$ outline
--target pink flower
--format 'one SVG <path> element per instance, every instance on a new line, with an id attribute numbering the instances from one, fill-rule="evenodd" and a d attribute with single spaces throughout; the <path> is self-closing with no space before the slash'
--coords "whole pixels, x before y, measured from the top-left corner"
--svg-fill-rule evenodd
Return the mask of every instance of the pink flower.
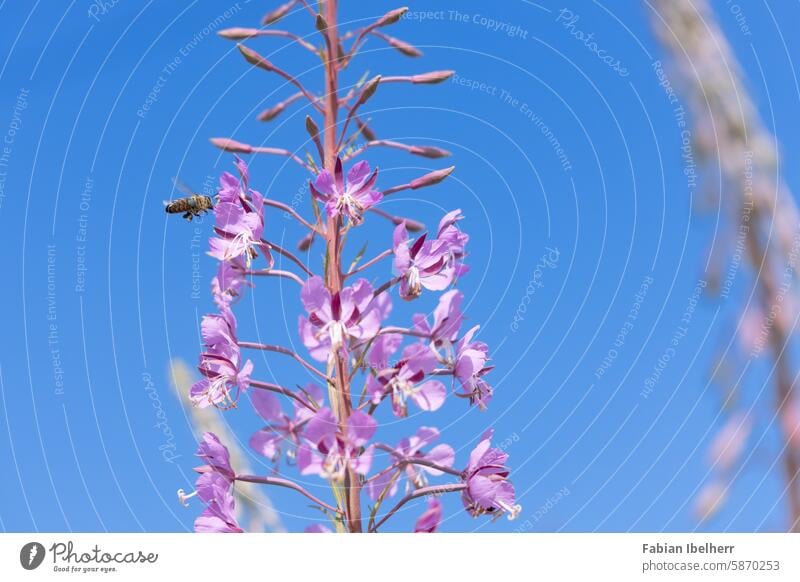
<path id="1" fill-rule="evenodd" d="M 436 239 L 428 240 L 426 233 L 414 241 L 410 242 L 405 223 L 398 225 L 394 231 L 393 246 L 395 256 L 394 267 L 402 278 L 400 284 L 400 296 L 405 299 L 413 299 L 419 296 L 423 288 L 433 291 L 440 291 L 445 289 L 460 275 L 466 272 L 467 268 L 459 262 L 464 255 L 464 250 L 468 237 L 454 225 L 461 218 L 459 209 L 446 215 L 440 223 Z"/>
<path id="2" fill-rule="evenodd" d="M 216 435 L 210 432 L 203 433 L 196 455 L 208 463 L 194 470 L 200 474 L 196 483 L 196 491 L 190 495 L 185 495 L 181 489 L 178 493 L 179 497 L 185 505 L 187 499 L 196 495 L 205 503 L 206 507 L 202 513 L 195 521 L 195 532 L 206 532 L 237 533 L 242 532 L 235 517 L 234 499 L 231 491 L 235 477 L 234 471 L 231 467 L 229 453 L 226 447 L 221 443 Z"/>
<path id="3" fill-rule="evenodd" d="M 249 442 L 252 449 L 275 462 L 279 459 L 281 451 L 284 447 L 288 447 L 287 454 L 288 458 L 294 458 L 296 446 L 300 444 L 305 424 L 313 417 L 314 411 L 294 400 L 294 413 L 292 418 L 283 412 L 277 396 L 267 391 L 258 390 L 251 393 L 251 400 L 258 414 L 269 423 L 265 427 L 253 434 Z M 303 390 L 302 397 L 311 407 L 318 407 L 323 398 L 321 389 L 313 384 L 308 384 Z"/>
<path id="4" fill-rule="evenodd" d="M 316 276 L 309 279 L 302 288 L 301 299 L 308 313 L 308 318 L 299 316 L 299 333 L 304 344 L 309 350 L 313 358 L 319 361 L 327 361 L 332 354 L 346 348 L 350 339 L 367 340 L 376 335 L 383 319 L 387 317 L 391 309 L 391 304 L 386 293 L 374 298 L 372 286 L 364 279 L 358 280 L 354 285 L 347 287 L 332 295 L 325 286 L 321 278 Z"/>
<path id="5" fill-rule="evenodd" d="M 240 257 L 227 262 L 223 261 L 219 263 L 217 274 L 212 280 L 211 286 L 212 294 L 215 304 L 221 309 L 228 307 L 240 296 L 240 289 L 245 283 L 245 277 L 244 272 L 246 268 Z"/>
<path id="6" fill-rule="evenodd" d="M 386 395 L 391 397 L 393 411 L 396 416 L 403 417 L 407 416 L 407 401 L 411 400 L 421 409 L 427 411 L 434 411 L 441 407 L 444 402 L 447 391 L 443 383 L 436 380 L 425 380 L 426 375 L 436 367 L 436 356 L 426 344 L 416 343 L 405 348 L 402 359 L 393 367 L 381 371 L 375 376 L 371 376 L 368 381 L 367 390 L 371 396 L 372 402 L 378 404 Z"/>
<path id="7" fill-rule="evenodd" d="M 370 167 L 366 161 L 359 162 L 353 165 L 347 175 L 347 181 L 344 180 L 342 162 L 338 157 L 333 177 L 327 170 L 323 170 L 317 177 L 315 182 L 309 184 L 313 195 L 325 204 L 326 213 L 331 217 L 346 216 L 352 224 L 360 224 L 363 220 L 363 212 L 382 199 L 382 194 L 378 191 L 373 189 L 378 173 L 377 168 L 370 176 Z"/>
<path id="8" fill-rule="evenodd" d="M 227 306 L 223 306 L 218 314 L 204 316 L 201 326 L 201 333 L 207 349 L 200 356 L 199 370 L 204 378 L 191 387 L 190 397 L 194 404 L 202 408 L 211 405 L 219 406 L 222 402 L 235 403 L 239 393 L 249 386 L 253 365 L 249 359 L 241 366 L 241 357 L 236 335 L 236 321 L 234 315 Z"/>
<path id="9" fill-rule="evenodd" d="M 272 261 L 268 246 L 261 241 L 264 227 L 264 198 L 259 192 L 247 189 L 247 171 L 241 160 L 236 160 L 242 175 L 241 183 L 229 174 L 223 176 L 220 181 L 219 202 L 214 208 L 216 223 L 214 230 L 217 236 L 209 240 L 210 249 L 209 254 L 221 261 L 232 261 L 243 258 L 248 268 L 259 247 L 271 265 Z"/>
<path id="10" fill-rule="evenodd" d="M 442 503 L 435 497 L 428 497 L 428 507 L 417 520 L 415 526 L 414 533 L 435 533 L 441 523 L 442 513 Z"/>
<path id="11" fill-rule="evenodd" d="M 497 516 L 507 512 L 509 519 L 515 519 L 521 510 L 521 506 L 515 503 L 515 493 L 513 485 L 508 481 L 509 470 L 505 465 L 508 455 L 500 449 L 490 448 L 493 431 L 489 430 L 483 435 L 482 439 L 470 455 L 469 463 L 464 472 L 463 479 L 468 487 L 462 492 L 462 500 L 467 511 L 474 516 L 489 514 Z"/>
<path id="12" fill-rule="evenodd" d="M 441 444 L 434 447 L 426 454 L 421 451 L 440 437 L 439 430 L 434 427 L 422 427 L 418 428 L 416 435 L 401 440 L 397 446 L 390 453 L 390 460 L 392 464 L 408 462 L 405 466 L 404 472 L 408 480 L 406 490 L 417 489 L 428 485 L 427 476 L 439 476 L 443 474 L 441 470 L 425 465 L 414 464 L 408 461 L 429 461 L 441 467 L 451 468 L 455 460 L 455 452 L 448 444 Z M 367 493 L 373 500 L 377 500 L 387 486 L 391 485 L 385 495 L 392 496 L 396 493 L 398 486 L 398 480 L 394 478 L 394 471 L 386 471 L 383 475 L 377 476 L 368 483 Z"/>
<path id="13" fill-rule="evenodd" d="M 240 355 L 238 349 L 218 353 L 208 352 L 201 355 L 199 369 L 204 378 L 193 385 L 190 392 L 190 398 L 197 407 L 204 408 L 211 405 L 218 406 L 224 401 L 233 406 L 238 398 L 239 393 L 249 386 L 250 378 L 253 368 L 253 363 L 249 359 L 240 367 Z"/>
<path id="14" fill-rule="evenodd" d="M 234 477 L 234 473 L 230 464 L 230 458 L 228 450 L 214 433 L 210 432 L 205 432 L 195 454 L 206 462 L 206 466 L 200 469 L 208 469 L 218 473 L 233 481 Z"/>
<path id="15" fill-rule="evenodd" d="M 493 388 L 482 378 L 493 368 L 485 366 L 488 360 L 488 347 L 485 343 L 471 340 L 479 326 L 475 326 L 469 330 L 456 346 L 456 356 L 454 370 L 455 377 L 459 380 L 463 390 L 462 396 L 468 397 L 471 403 L 476 404 L 481 410 L 485 410 L 493 395 Z"/>
<path id="16" fill-rule="evenodd" d="M 322 408 L 309 420 L 304 432 L 304 443 L 299 448 L 297 454 L 297 463 L 302 475 L 317 474 L 324 478 L 339 482 L 343 481 L 348 468 L 363 476 L 369 471 L 373 454 L 372 445 L 362 452 L 363 448 L 375 433 L 377 423 L 371 416 L 359 411 L 353 412 L 348 419 L 344 434 L 339 431 L 336 418 L 330 408 Z"/>
<path id="17" fill-rule="evenodd" d="M 402 335 L 395 333 L 386 333 L 380 335 L 374 339 L 367 359 L 372 368 L 378 372 L 390 367 L 389 362 L 390 357 L 396 352 L 402 342 Z"/>
<path id="18" fill-rule="evenodd" d="M 239 157 L 235 155 L 235 165 L 240 176 L 238 179 L 227 171 L 220 176 L 218 192 L 218 198 L 220 203 L 225 202 L 233 202 L 246 199 L 248 191 L 249 174 L 247 164 Z"/>
<path id="19" fill-rule="evenodd" d="M 227 482 L 217 473 L 205 473 L 200 476 L 197 483 L 197 496 L 206 503 L 206 507 L 194 523 L 195 532 L 216 533 L 242 533 L 235 516 L 235 504 L 231 490 L 231 485 Z"/>
<path id="20" fill-rule="evenodd" d="M 413 315 L 414 330 L 426 334 L 435 345 L 455 342 L 461 325 L 463 321 L 463 315 L 460 309 L 464 294 L 454 289 L 441 294 L 438 304 L 433 313 L 434 322 L 430 325 L 425 314 L 417 314 Z"/>

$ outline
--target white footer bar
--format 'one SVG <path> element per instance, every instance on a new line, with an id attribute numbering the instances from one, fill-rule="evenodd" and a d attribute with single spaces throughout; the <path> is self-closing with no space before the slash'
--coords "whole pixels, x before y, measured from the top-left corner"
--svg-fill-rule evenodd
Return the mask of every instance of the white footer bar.
<path id="1" fill-rule="evenodd" d="M 294 580 L 372 580 L 387 582 L 421 579 L 445 582 L 460 580 L 546 580 L 705 580 L 798 581 L 800 573 L 800 535 L 782 534 L 391 534 L 369 535 L 287 534 L 0 534 L 0 580 L 145 580 L 154 576 L 159 580 L 199 581 Z"/>

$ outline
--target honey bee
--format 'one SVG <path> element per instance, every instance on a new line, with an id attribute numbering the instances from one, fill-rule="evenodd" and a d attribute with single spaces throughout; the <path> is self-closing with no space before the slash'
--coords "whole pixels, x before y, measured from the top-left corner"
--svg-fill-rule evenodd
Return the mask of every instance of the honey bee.
<path id="1" fill-rule="evenodd" d="M 195 217 L 199 216 L 203 213 L 213 209 L 213 203 L 211 197 L 197 194 L 192 195 L 165 203 L 165 211 L 170 214 L 177 214 L 182 213 L 184 218 L 190 221 Z"/>
<path id="2" fill-rule="evenodd" d="M 182 198 L 164 202 L 165 210 L 168 214 L 174 214 L 183 213 L 183 217 L 189 221 L 205 212 L 212 210 L 214 206 L 213 200 L 209 196 L 198 194 L 192 190 L 177 178 L 173 177 L 173 182 L 178 190 L 182 191 L 186 196 Z"/>

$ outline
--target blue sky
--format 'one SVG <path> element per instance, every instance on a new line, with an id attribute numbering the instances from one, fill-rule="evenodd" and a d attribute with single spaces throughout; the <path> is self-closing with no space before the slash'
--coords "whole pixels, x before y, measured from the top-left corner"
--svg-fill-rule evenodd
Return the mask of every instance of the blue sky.
<path id="1" fill-rule="evenodd" d="M 355 83 L 365 70 L 390 76 L 453 68 L 458 76 L 439 86 L 384 85 L 365 109 L 379 137 L 447 147 L 458 170 L 441 186 L 387 199 L 384 208 L 434 224 L 444 211 L 461 207 L 470 237 L 470 273 L 459 284 L 467 297 L 469 324 L 481 323 L 481 338 L 492 347 L 496 398 L 487 413 L 467 409 L 455 399 L 429 417 L 413 416 L 405 425 L 436 424 L 464 462 L 478 435 L 489 426 L 507 450 L 523 512 L 518 522 L 474 520 L 462 512 L 458 498 L 446 499 L 445 531 L 777 530 L 783 527 L 782 485 L 773 473 L 775 434 L 759 428 L 725 509 L 703 526 L 691 514 L 692 499 L 709 478 L 705 447 L 722 422 L 719 387 L 708 378 L 718 347 L 730 334 L 735 298 L 749 290 L 743 276 L 728 303 L 700 299 L 685 326 L 682 322 L 702 282 L 714 216 L 695 213 L 705 186 L 690 187 L 683 172 L 680 131 L 652 64 L 666 58 L 651 32 L 646 4 L 576 2 L 545 6 L 521 0 L 488 3 L 471 1 L 412 3 L 410 17 L 388 31 L 422 48 L 423 59 L 407 59 L 371 40 L 342 80 Z M 2 2 L 0 131 L 4 136 L 0 239 L 5 263 L 3 348 L 0 352 L 0 465 L 0 529 L 11 531 L 188 531 L 200 507 L 181 508 L 174 490 L 190 486 L 196 441 L 191 422 L 169 386 L 168 367 L 172 358 L 196 361 L 199 318 L 214 307 L 207 290 L 215 262 L 203 254 L 211 222 L 191 224 L 164 215 L 162 201 L 174 196 L 173 175 L 199 190 L 231 166 L 231 157 L 212 148 L 206 138 L 218 136 L 305 152 L 302 105 L 268 125 L 255 121 L 255 114 L 293 92 L 278 78 L 249 68 L 230 42 L 215 37 L 218 27 L 254 26 L 272 3 L 248 1 L 214 3 L 154 1 L 105 3 L 77 0 L 54 7 L 41 3 Z M 800 191 L 800 143 L 796 87 L 790 80 L 800 48 L 793 35 L 778 36 L 778 24 L 797 21 L 797 5 L 748 3 L 746 36 L 723 1 L 716 10 L 744 68 L 754 100 L 780 142 L 784 175 L 790 187 Z M 242 336 L 296 344 L 297 288 L 265 280 L 237 306 Z M 302 170 L 277 158 L 258 157 L 252 163 L 252 186 L 289 204 L 308 178 Z M 322 76 L 316 58 L 280 40 L 263 39 L 250 44 L 318 91 Z M 381 187 L 399 184 L 441 163 L 374 149 L 368 159 L 381 167 Z M 292 492 L 268 491 L 289 530 L 300 530 L 318 516 Z M 254 354 L 257 378 L 292 384 L 309 380 L 302 370 L 281 359 Z M 760 362 L 741 396 L 765 427 L 771 415 Z M 562 7 L 580 18 L 575 24 L 620 64 L 609 67 L 557 20 Z M 343 4 L 341 22 L 373 19 L 396 5 L 381 1 Z M 375 220 L 358 234 L 375 254 L 390 244 L 387 225 Z M 259 421 L 244 407 L 224 415 L 244 444 Z M 272 237 L 292 245 L 303 233 L 277 213 L 267 223 Z M 287 28 L 305 35 L 313 28 L 304 13 L 288 18 Z M 397 319 L 433 307 L 429 297 L 417 305 L 396 305 Z M 390 529 L 408 530 L 421 505 L 401 514 Z M 683 326 L 670 362 L 653 372 Z M 623 327 L 628 332 L 609 360 L 609 352 Z M 390 275 L 388 266 L 370 273 L 378 282 Z M 394 424 L 384 432 L 389 441 L 403 433 Z M 305 477 L 306 486 L 324 495 L 322 484 Z M 299 212 L 310 212 L 307 199 L 299 199 Z M 171 455 L 164 455 L 167 428 Z"/>

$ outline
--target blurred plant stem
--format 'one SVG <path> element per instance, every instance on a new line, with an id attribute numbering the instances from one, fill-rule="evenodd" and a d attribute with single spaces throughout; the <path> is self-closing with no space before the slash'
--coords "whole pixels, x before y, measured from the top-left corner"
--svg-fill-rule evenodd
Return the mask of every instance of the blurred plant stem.
<path id="1" fill-rule="evenodd" d="M 794 386 L 797 376 L 790 360 L 790 344 L 796 313 L 791 311 L 791 297 L 784 297 L 797 279 L 798 212 L 795 202 L 779 175 L 775 137 L 764 126 L 742 80 L 741 67 L 706 0 L 655 0 L 651 6 L 652 23 L 658 38 L 671 57 L 692 115 L 693 152 L 704 165 L 708 187 L 717 190 L 719 212 L 728 211 L 734 241 L 739 233 L 744 233 L 744 255 L 753 270 L 753 294 L 749 299 L 745 293 L 739 312 L 752 308 L 749 302 L 754 298 L 762 314 L 776 314 L 771 325 L 762 324 L 761 329 L 773 365 L 770 374 L 774 387 L 774 408 L 777 419 L 788 418 L 790 407 L 794 406 Z M 788 530 L 800 530 L 800 487 L 797 480 L 800 464 L 799 451 L 792 441 L 798 437 L 781 422 L 783 429 L 781 451 L 786 498 L 789 511 Z M 712 256 L 721 252 L 722 265 L 730 262 L 729 231 L 713 241 Z"/>
<path id="2" fill-rule="evenodd" d="M 214 433 L 226 442 L 232 464 L 243 474 L 254 473 L 247 461 L 247 454 L 236 444 L 238 440 L 221 418 L 219 410 L 213 407 L 201 408 L 194 406 L 189 398 L 190 390 L 194 381 L 192 371 L 186 363 L 178 359 L 173 359 L 170 368 L 170 380 L 173 388 L 191 417 L 197 434 L 209 431 Z M 248 531 L 286 532 L 277 512 L 269 499 L 256 484 L 245 482 L 237 482 L 234 492 L 239 523 L 250 523 Z"/>

